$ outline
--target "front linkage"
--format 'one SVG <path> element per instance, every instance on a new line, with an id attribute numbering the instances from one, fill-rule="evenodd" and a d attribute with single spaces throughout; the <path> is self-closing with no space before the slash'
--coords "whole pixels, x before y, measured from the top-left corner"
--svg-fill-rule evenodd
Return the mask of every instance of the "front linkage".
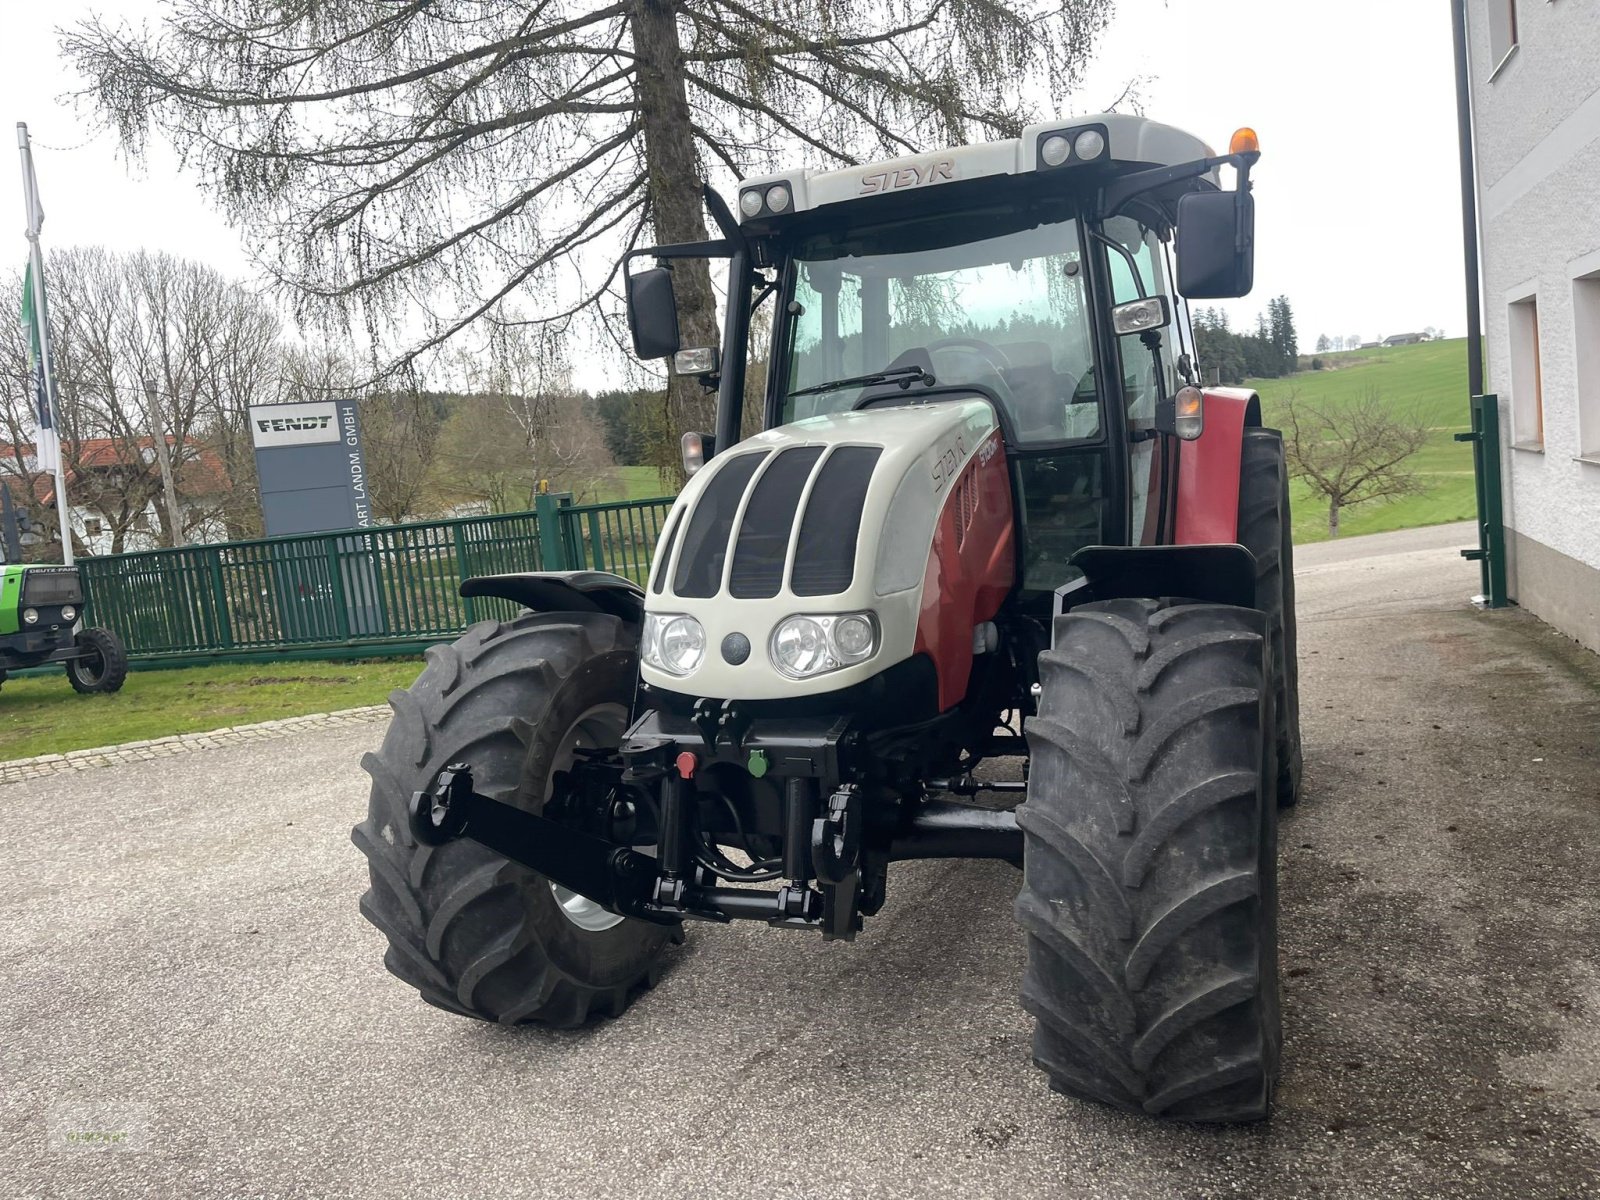
<path id="1" fill-rule="evenodd" d="M 554 791 L 540 816 L 476 792 L 470 763 L 451 763 L 410 801 L 409 824 L 418 842 L 434 846 L 465 836 L 620 915 L 656 922 L 760 920 L 779 928 L 820 929 L 825 939 L 850 939 L 884 903 L 888 862 L 916 858 L 993 857 L 1021 866 L 1022 838 L 1012 813 L 929 799 L 926 792 L 1021 791 L 1022 783 L 985 783 L 967 777 L 932 781 L 908 791 L 871 779 L 864 766 L 871 749 L 846 718 L 753 719 L 734 702 L 700 701 L 689 718 L 648 711 L 633 725 L 619 752 L 591 751 L 554 779 Z M 776 843 L 782 849 L 743 868 L 722 856 L 717 845 L 739 845 L 755 860 L 762 847 Z M 757 883 L 782 879 L 776 890 L 727 885 L 724 881 Z M 782 787 L 751 788 L 746 781 L 769 779 Z"/>

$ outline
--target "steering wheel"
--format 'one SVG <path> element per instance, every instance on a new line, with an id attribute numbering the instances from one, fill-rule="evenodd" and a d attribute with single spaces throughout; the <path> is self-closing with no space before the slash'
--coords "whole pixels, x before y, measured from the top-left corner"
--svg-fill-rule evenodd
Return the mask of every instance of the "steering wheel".
<path id="1" fill-rule="evenodd" d="M 929 344 L 925 348 L 931 358 L 941 350 L 953 350 L 964 351 L 984 361 L 986 365 L 998 375 L 1012 368 L 1013 364 L 999 348 L 986 341 L 974 337 L 952 336 L 941 338 Z M 944 373 L 936 371 L 942 379 Z"/>

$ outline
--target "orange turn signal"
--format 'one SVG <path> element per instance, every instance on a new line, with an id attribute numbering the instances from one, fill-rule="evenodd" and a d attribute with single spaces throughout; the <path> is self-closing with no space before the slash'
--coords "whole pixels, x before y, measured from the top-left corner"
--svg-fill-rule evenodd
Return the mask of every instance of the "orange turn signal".
<path id="1" fill-rule="evenodd" d="M 1231 137 L 1229 150 L 1229 154 L 1259 153 L 1260 149 L 1258 137 L 1253 128 L 1243 127 L 1236 130 Z"/>

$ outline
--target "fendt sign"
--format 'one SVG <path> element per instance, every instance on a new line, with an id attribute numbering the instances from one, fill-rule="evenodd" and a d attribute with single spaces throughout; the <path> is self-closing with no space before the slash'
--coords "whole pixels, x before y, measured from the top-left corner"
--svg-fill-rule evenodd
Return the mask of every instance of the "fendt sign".
<path id="1" fill-rule="evenodd" d="M 268 537 L 369 528 L 373 520 L 355 399 L 259 407 L 249 409 L 249 423 L 256 453 L 264 529 Z M 279 619 L 287 636 L 305 641 L 328 636 L 320 622 L 336 598 L 343 598 L 342 624 L 352 636 L 382 635 L 387 629 L 373 559 L 359 534 L 338 538 L 325 576 L 298 559 L 295 543 L 273 543 L 270 553 L 287 557 L 274 572 Z"/>
<path id="2" fill-rule="evenodd" d="M 268 537 L 366 527 L 372 522 L 356 401 L 337 401 L 257 406 L 249 409 L 249 422 L 256 453 L 265 531 Z"/>
<path id="3" fill-rule="evenodd" d="M 334 402 L 259 406 L 250 410 L 251 431 L 256 448 L 336 443 L 340 438 L 338 405 Z"/>

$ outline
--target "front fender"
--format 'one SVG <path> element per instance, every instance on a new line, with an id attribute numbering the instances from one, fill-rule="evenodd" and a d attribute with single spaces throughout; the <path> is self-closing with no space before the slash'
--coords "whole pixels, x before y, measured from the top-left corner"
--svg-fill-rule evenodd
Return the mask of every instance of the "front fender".
<path id="1" fill-rule="evenodd" d="M 1204 428 L 1198 440 L 1180 442 L 1177 482 L 1177 510 L 1173 541 L 1180 544 L 1197 545 L 1234 542 L 1237 532 L 1243 430 L 1262 425 L 1259 398 L 1253 390 L 1221 387 L 1204 389 Z"/>
<path id="2" fill-rule="evenodd" d="M 606 572 L 582 571 L 514 573 L 470 578 L 461 583 L 459 593 L 464 597 L 490 596 L 510 600 L 536 612 L 593 612 L 614 615 L 634 625 L 642 624 L 645 593 L 641 587 L 626 578 Z"/>
<path id="3" fill-rule="evenodd" d="M 1127 598 L 1154 599 L 1170 596 L 1247 608 L 1256 608 L 1256 560 L 1249 550 L 1237 543 L 1176 546 L 1090 546 L 1076 552 L 1070 561 L 1084 572 L 1085 576 L 1056 590 L 1056 615 L 1088 602 Z"/>

